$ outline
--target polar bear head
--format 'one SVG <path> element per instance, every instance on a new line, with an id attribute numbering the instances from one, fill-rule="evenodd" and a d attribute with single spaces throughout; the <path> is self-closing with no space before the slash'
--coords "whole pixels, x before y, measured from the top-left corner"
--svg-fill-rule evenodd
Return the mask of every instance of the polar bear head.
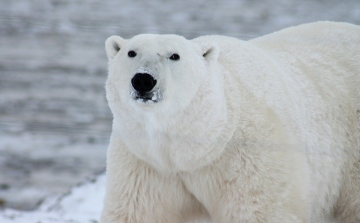
<path id="1" fill-rule="evenodd" d="M 166 110 L 166 113 L 177 112 L 186 108 L 195 96 L 199 88 L 207 76 L 209 64 L 217 58 L 218 54 L 218 45 L 211 43 L 205 43 L 201 44 L 193 42 L 177 35 L 162 35 L 142 34 L 128 40 L 126 40 L 118 36 L 112 36 L 108 38 L 105 44 L 106 51 L 109 62 L 109 75 L 108 80 L 107 95 L 110 106 L 114 110 L 111 101 L 120 101 L 124 105 L 143 109 Z"/>
<path id="2" fill-rule="evenodd" d="M 215 158 L 221 151 L 215 148 L 222 148 L 225 143 L 226 137 L 222 135 L 225 131 L 218 126 L 223 126 L 227 116 L 220 78 L 222 78 L 219 72 L 219 45 L 215 42 L 189 40 L 176 35 L 157 35 L 143 34 L 127 40 L 117 36 L 110 36 L 105 43 L 106 51 L 109 61 L 109 74 L 106 85 L 106 93 L 108 102 L 114 116 L 113 131 L 117 132 L 130 151 L 143 160 L 164 171 L 170 169 L 179 171 L 193 169 L 204 165 Z"/>

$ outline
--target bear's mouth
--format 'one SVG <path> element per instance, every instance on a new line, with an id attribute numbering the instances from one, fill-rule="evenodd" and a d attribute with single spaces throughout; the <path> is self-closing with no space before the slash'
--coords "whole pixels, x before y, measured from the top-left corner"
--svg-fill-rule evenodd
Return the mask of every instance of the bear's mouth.
<path id="1" fill-rule="evenodd" d="M 150 92 L 145 93 L 136 91 L 134 89 L 131 93 L 131 96 L 136 102 L 141 103 L 148 104 L 152 103 L 156 103 L 160 101 L 162 99 L 162 95 L 160 89 L 157 89 L 157 90 Z"/>

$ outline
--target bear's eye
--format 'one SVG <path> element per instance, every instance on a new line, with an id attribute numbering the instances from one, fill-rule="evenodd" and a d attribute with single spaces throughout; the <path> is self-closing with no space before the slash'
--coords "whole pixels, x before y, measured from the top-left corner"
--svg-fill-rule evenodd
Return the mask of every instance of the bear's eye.
<path id="1" fill-rule="evenodd" d="M 137 55 L 135 51 L 132 50 L 128 52 L 128 56 L 131 57 L 135 57 Z"/>
<path id="2" fill-rule="evenodd" d="M 172 54 L 169 58 L 169 59 L 174 60 L 176 61 L 180 59 L 180 56 L 177 54 Z"/>

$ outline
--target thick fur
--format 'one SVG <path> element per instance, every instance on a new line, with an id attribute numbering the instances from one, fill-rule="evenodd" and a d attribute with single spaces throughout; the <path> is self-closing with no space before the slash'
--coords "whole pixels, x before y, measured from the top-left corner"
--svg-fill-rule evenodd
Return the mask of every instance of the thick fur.
<path id="1" fill-rule="evenodd" d="M 106 42 L 106 49 L 109 60 L 109 75 L 106 86 L 108 101 L 114 117 L 112 134 L 108 151 L 107 176 L 107 189 L 101 223 L 180 223 L 203 218 L 215 223 L 245 222 L 250 223 L 328 223 L 332 222 L 351 223 L 360 222 L 360 30 L 358 26 L 343 23 L 320 22 L 288 28 L 272 34 L 248 41 L 222 36 L 205 36 L 190 40 L 174 35 L 140 35 L 128 40 L 113 35 Z M 138 70 L 149 70 L 157 80 L 156 88 L 162 99 L 156 103 L 143 103 L 132 99 L 131 79 Z M 180 60 L 174 61 L 168 58 L 174 53 L 180 54 Z M 138 54 L 131 59 L 127 54 L 131 49 Z"/>

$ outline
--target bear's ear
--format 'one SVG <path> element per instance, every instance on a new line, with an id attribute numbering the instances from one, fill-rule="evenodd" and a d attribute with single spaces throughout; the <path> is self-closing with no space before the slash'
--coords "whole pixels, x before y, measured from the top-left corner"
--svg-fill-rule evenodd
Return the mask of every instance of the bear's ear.
<path id="1" fill-rule="evenodd" d="M 204 43 L 200 43 L 201 52 L 203 57 L 204 57 L 206 61 L 217 60 L 219 55 L 219 47 L 217 43 L 213 42 L 206 42 Z"/>
<path id="2" fill-rule="evenodd" d="M 111 36 L 106 40 L 105 44 L 105 48 L 107 56 L 110 62 L 115 56 L 120 50 L 123 46 L 125 41 L 123 38 L 113 35 L 115 36 Z"/>

